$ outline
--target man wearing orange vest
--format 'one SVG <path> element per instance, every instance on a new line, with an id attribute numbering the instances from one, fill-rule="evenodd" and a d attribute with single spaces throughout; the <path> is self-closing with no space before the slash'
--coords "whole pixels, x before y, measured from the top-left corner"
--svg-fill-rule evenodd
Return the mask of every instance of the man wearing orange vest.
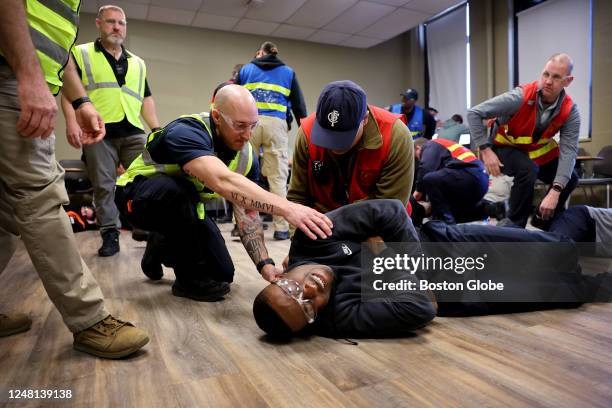
<path id="1" fill-rule="evenodd" d="M 467 116 L 474 145 L 480 149 L 482 159 L 489 174 L 496 176 L 502 173 L 514 177 L 514 183 L 510 194 L 508 219 L 502 220 L 498 225 L 524 227 L 532 210 L 533 190 L 537 178 L 551 186 L 537 210 L 542 219 L 549 220 L 557 213 L 563 211 L 565 203 L 578 181 L 574 168 L 578 147 L 580 120 L 578 109 L 563 89 L 572 83 L 573 60 L 566 54 L 555 54 L 548 59 L 538 81 L 522 85 L 510 91 L 486 101 L 470 109 Z M 483 119 L 497 118 L 489 123 L 491 130 L 488 140 Z M 552 139 L 560 131 L 559 143 Z"/>
<path id="2" fill-rule="evenodd" d="M 412 196 L 418 201 L 422 200 L 424 193 L 429 197 L 432 209 L 432 218 L 443 221 L 448 224 L 452 224 L 478 219 L 480 214 L 484 217 L 484 204 L 482 200 L 488 189 L 488 177 L 483 164 L 470 150 L 455 142 L 440 138 L 430 141 L 415 143 L 415 155 L 419 162 L 418 166 L 415 191 Z"/>
<path id="3" fill-rule="evenodd" d="M 292 173 L 287 199 L 326 212 L 350 203 L 368 199 L 383 198 L 395 198 L 407 205 L 412 186 L 414 167 L 413 143 L 409 130 L 401 116 L 371 105 L 367 105 L 365 91 L 352 81 L 336 81 L 325 86 L 318 100 L 317 111 L 301 121 L 301 126 L 298 132 L 293 159 Z"/>

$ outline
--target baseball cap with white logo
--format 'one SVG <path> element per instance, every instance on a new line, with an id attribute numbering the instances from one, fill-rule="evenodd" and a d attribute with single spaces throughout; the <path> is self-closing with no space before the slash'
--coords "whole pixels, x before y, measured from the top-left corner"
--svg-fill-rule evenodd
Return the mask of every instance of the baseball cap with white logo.
<path id="1" fill-rule="evenodd" d="M 329 149 L 340 150 L 348 149 L 352 144 L 367 110 L 366 94 L 360 86 L 350 80 L 331 82 L 325 86 L 318 100 L 316 115 L 311 134 L 311 141 L 315 145 Z"/>

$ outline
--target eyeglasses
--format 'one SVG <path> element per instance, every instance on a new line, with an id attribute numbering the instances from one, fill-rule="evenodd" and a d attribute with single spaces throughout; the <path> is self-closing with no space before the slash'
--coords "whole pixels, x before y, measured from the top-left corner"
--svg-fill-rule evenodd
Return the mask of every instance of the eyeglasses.
<path id="1" fill-rule="evenodd" d="M 216 111 L 223 117 L 223 118 L 235 131 L 240 132 L 252 131 L 258 126 L 259 122 L 259 121 L 254 122 L 250 123 L 241 122 L 237 122 L 232 119 L 224 114 L 219 110 Z"/>
<path id="2" fill-rule="evenodd" d="M 285 294 L 286 294 L 296 301 L 300 306 L 308 321 L 308 323 L 313 323 L 316 318 L 316 312 L 313 304 L 310 299 L 303 299 L 304 290 L 303 286 L 294 280 L 288 279 L 279 279 L 273 282 L 273 283 L 281 288 Z"/>
<path id="3" fill-rule="evenodd" d="M 123 20 L 108 19 L 104 19 L 101 21 L 103 21 L 107 24 L 111 25 L 115 25 L 116 24 L 122 27 L 124 27 L 127 25 L 127 21 L 122 19 Z"/>
<path id="4" fill-rule="evenodd" d="M 549 72 L 545 71 L 542 73 L 542 77 L 545 79 L 550 79 L 555 82 L 559 82 L 568 78 L 568 76 L 565 76 L 563 77 L 557 74 L 555 74 L 551 75 Z"/>

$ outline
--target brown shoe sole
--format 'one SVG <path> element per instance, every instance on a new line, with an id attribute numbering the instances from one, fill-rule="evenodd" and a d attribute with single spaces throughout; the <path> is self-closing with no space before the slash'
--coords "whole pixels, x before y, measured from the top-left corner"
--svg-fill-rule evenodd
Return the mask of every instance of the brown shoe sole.
<path id="1" fill-rule="evenodd" d="M 73 344 L 74 349 L 79 351 L 93 355 L 99 357 L 109 359 L 120 359 L 128 356 L 134 353 L 143 347 L 149 342 L 149 338 L 147 337 L 140 343 L 126 350 L 123 350 L 119 352 L 107 352 L 98 350 L 88 346 L 76 343 Z"/>

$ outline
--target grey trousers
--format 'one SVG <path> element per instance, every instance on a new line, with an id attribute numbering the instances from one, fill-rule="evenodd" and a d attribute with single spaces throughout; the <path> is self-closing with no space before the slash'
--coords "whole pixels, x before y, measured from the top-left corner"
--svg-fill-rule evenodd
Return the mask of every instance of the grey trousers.
<path id="1" fill-rule="evenodd" d="M 102 142 L 93 145 L 83 146 L 88 174 L 94 190 L 94 202 L 97 220 L 101 233 L 110 229 L 116 229 L 120 228 L 119 212 L 115 204 L 114 197 L 115 186 L 117 177 L 117 168 L 121 163 L 126 170 L 134 159 L 142 153 L 147 136 L 143 133 L 128 136 L 102 140 Z"/>
<path id="2" fill-rule="evenodd" d="M 14 253 L 20 236 L 49 297 L 59 311 L 65 323 L 72 332 L 80 332 L 108 316 L 100 288 L 79 253 L 70 223 L 62 205 L 69 202 L 64 184 L 64 172 L 55 159 L 55 135 L 45 139 L 27 139 L 18 134 L 16 126 L 20 112 L 17 90 L 17 81 L 8 66 L 0 64 L 0 273 L 4 270 Z M 0 300 L 0 307 L 4 310 L 5 306 Z"/>

